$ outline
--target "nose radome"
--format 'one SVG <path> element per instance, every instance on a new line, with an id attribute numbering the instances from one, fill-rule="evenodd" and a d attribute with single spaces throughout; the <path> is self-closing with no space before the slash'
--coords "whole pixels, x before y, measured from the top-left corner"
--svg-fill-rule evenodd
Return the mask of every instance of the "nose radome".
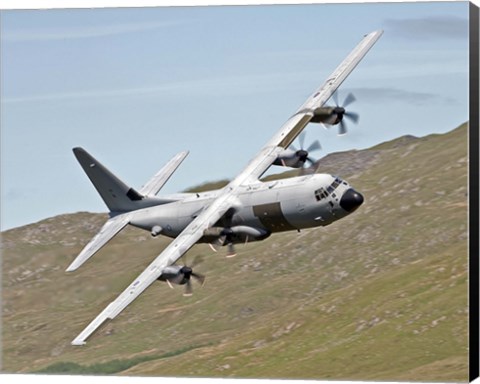
<path id="1" fill-rule="evenodd" d="M 340 202 L 340 206 L 346 211 L 350 213 L 357 209 L 364 201 L 364 199 L 362 195 L 358 192 L 351 188 L 344 192 L 344 193 L 341 198 Z"/>

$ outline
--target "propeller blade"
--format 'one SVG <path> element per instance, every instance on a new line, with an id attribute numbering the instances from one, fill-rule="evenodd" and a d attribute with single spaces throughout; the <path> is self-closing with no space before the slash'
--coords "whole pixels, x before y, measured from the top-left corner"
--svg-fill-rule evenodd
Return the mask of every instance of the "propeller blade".
<path id="1" fill-rule="evenodd" d="M 193 273 L 193 271 L 191 275 L 193 277 L 203 286 L 205 281 L 205 276 L 201 274 L 197 273 Z"/>
<path id="2" fill-rule="evenodd" d="M 224 245 L 226 239 L 226 235 L 222 235 L 215 239 L 213 242 L 209 243 L 210 248 L 215 252 L 218 252 L 219 248 Z"/>
<path id="3" fill-rule="evenodd" d="M 188 280 L 185 285 L 185 291 L 183 295 L 183 296 L 188 297 L 188 296 L 192 296 L 193 292 L 192 285 L 190 280 Z"/>
<path id="4" fill-rule="evenodd" d="M 318 173 L 318 171 L 320 167 L 320 161 L 318 161 L 313 164 L 312 165 L 309 169 L 313 174 Z"/>
<path id="5" fill-rule="evenodd" d="M 332 96 L 333 99 L 335 104 L 338 108 L 339 105 L 338 98 L 338 93 L 336 92 L 334 92 Z"/>
<path id="6" fill-rule="evenodd" d="M 304 144 L 306 135 L 306 132 L 304 131 L 300 133 L 299 138 L 300 149 L 303 149 L 304 148 Z"/>
<path id="7" fill-rule="evenodd" d="M 321 150 L 321 145 L 319 141 L 320 140 L 316 140 L 307 148 L 307 152 L 313 152 L 311 151 Z"/>
<path id="8" fill-rule="evenodd" d="M 212 251 L 216 253 L 217 252 L 218 252 L 217 248 L 211 243 L 208 244 L 209 246 L 212 250 Z"/>
<path id="9" fill-rule="evenodd" d="M 355 123 L 358 123 L 359 118 L 359 114 L 352 112 L 347 112 L 343 115 L 348 118 Z"/>
<path id="10" fill-rule="evenodd" d="M 297 168 L 301 168 L 299 174 L 302 175 L 303 173 L 301 169 L 305 167 L 305 162 L 308 161 L 313 164 L 315 161 L 308 157 L 309 153 L 317 150 L 321 150 L 322 148 L 319 140 L 316 140 L 309 145 L 307 149 L 304 149 L 306 135 L 306 131 L 302 131 L 298 137 L 298 141 L 300 145 L 299 151 L 294 145 L 290 145 L 290 149 L 296 152 L 296 155 L 298 158 Z"/>
<path id="11" fill-rule="evenodd" d="M 226 235 L 222 235 L 221 237 L 220 235 L 214 243 L 215 244 L 219 246 L 219 247 L 224 245 L 227 237 Z"/>
<path id="12" fill-rule="evenodd" d="M 181 260 L 183 263 L 183 267 L 182 269 L 186 267 L 187 265 L 187 258 L 186 254 L 184 254 L 181 256 Z"/>
<path id="13" fill-rule="evenodd" d="M 356 101 L 356 100 L 355 96 L 351 93 L 349 93 L 345 99 L 343 103 L 343 107 L 345 108 L 346 107 L 352 103 Z"/>
<path id="14" fill-rule="evenodd" d="M 321 162 L 318 160 L 310 164 L 312 165 L 308 167 L 305 172 L 308 174 L 315 174 L 319 172 Z"/>
<path id="15" fill-rule="evenodd" d="M 199 265 L 200 264 L 204 261 L 204 259 L 202 255 L 197 255 L 193 261 L 190 267 L 192 268 Z"/>
<path id="16" fill-rule="evenodd" d="M 235 257 L 236 256 L 236 252 L 233 243 L 230 243 L 227 245 L 228 249 L 226 257 L 229 258 Z"/>
<path id="17" fill-rule="evenodd" d="M 343 117 L 346 117 L 353 122 L 357 123 L 359 119 L 359 115 L 357 113 L 345 111 L 346 107 L 356 101 L 356 97 L 351 93 L 348 94 L 344 100 L 341 106 L 339 105 L 338 100 L 338 92 L 336 92 L 331 96 L 336 105 L 336 110 L 334 110 L 338 117 L 340 121 L 338 122 L 339 128 L 338 135 L 343 135 L 347 133 L 347 127 L 344 121 L 343 122 Z"/>

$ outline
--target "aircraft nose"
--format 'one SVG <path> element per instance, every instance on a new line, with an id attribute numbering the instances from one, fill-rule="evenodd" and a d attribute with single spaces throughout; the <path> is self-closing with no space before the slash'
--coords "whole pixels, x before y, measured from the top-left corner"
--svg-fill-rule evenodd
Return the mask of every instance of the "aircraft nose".
<path id="1" fill-rule="evenodd" d="M 344 192 L 344 193 L 341 198 L 340 202 L 340 206 L 346 211 L 350 213 L 357 209 L 364 201 L 364 197 L 358 192 L 351 188 Z"/>

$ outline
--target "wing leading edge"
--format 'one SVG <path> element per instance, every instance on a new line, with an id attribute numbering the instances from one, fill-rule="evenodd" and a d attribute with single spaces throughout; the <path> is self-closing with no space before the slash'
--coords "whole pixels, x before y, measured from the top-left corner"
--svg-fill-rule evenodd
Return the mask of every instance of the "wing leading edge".
<path id="1" fill-rule="evenodd" d="M 257 179 L 268 169 L 281 151 L 292 143 L 310 121 L 313 116 L 313 110 L 322 106 L 330 97 L 352 71 L 380 37 L 384 31 L 376 31 L 364 36 L 362 40 L 317 91 L 311 96 L 306 101 L 294 115 L 290 117 L 284 125 L 250 162 L 242 172 L 226 186 L 214 201 L 187 226 L 184 230 L 118 297 L 112 302 L 72 341 L 72 345 L 84 345 L 86 339 L 107 320 L 114 318 L 133 301 L 161 275 L 164 268 L 174 263 L 185 253 L 203 236 L 204 230 L 208 228 L 221 218 L 230 208 L 235 206 L 237 200 L 236 196 L 238 188 L 248 180 Z"/>
<path id="2" fill-rule="evenodd" d="M 120 296 L 106 307 L 72 342 L 72 345 L 83 345 L 88 337 L 107 320 L 115 317 L 126 307 L 133 301 L 162 274 L 164 268 L 174 263 L 185 253 L 203 236 L 204 230 L 208 228 L 221 218 L 234 203 L 235 198 L 228 191 L 224 191 L 216 200 L 193 221 L 184 230 L 132 283 L 128 286 Z"/>
<path id="3" fill-rule="evenodd" d="M 130 213 L 126 213 L 114 217 L 108 220 L 101 229 L 83 249 L 66 270 L 67 272 L 71 272 L 77 269 L 82 265 L 97 252 L 129 223 L 130 219 Z"/>
<path id="4" fill-rule="evenodd" d="M 166 183 L 186 157 L 189 152 L 185 151 L 177 154 L 144 185 L 140 190 L 140 194 L 147 196 L 153 196 L 157 194 L 160 190 Z"/>
<path id="5" fill-rule="evenodd" d="M 277 158 L 278 154 L 290 145 L 312 119 L 314 110 L 323 106 L 368 52 L 383 34 L 383 30 L 377 30 L 364 36 L 360 42 L 342 62 L 327 79 L 322 86 L 317 89 L 304 103 L 284 124 L 281 128 L 261 150 L 257 155 L 237 177 L 232 183 L 242 183 L 255 181 L 272 165 L 265 159 L 273 159 L 272 162 Z"/>

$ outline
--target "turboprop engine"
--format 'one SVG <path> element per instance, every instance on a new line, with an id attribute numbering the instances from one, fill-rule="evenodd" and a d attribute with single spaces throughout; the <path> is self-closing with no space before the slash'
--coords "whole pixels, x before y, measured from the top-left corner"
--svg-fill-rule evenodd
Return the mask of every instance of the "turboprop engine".
<path id="1" fill-rule="evenodd" d="M 281 152 L 273 163 L 273 165 L 296 168 L 304 168 L 307 161 L 312 165 L 316 162 L 309 156 L 310 152 L 313 152 L 321 149 L 321 143 L 317 140 L 313 141 L 305 150 L 304 146 L 306 134 L 305 131 L 300 134 L 299 139 L 300 149 L 297 150 L 296 147 L 292 145 L 288 148 Z"/>
<path id="2" fill-rule="evenodd" d="M 308 151 L 304 150 L 299 150 L 295 151 L 290 149 L 287 149 L 280 153 L 277 158 L 273 163 L 275 165 L 294 168 L 302 168 L 305 164 L 306 160 L 313 164 L 314 161 L 307 156 L 309 155 Z"/>
<path id="3" fill-rule="evenodd" d="M 185 285 L 185 289 L 184 296 L 191 296 L 193 292 L 191 280 L 192 277 L 197 281 L 203 286 L 205 280 L 205 276 L 201 274 L 193 272 L 193 267 L 201 263 L 202 259 L 198 257 L 194 260 L 191 266 L 184 265 L 184 266 L 173 265 L 165 267 L 161 275 L 156 280 L 167 282 L 171 289 L 173 288 L 172 284 Z"/>
<path id="4" fill-rule="evenodd" d="M 356 100 L 355 96 L 351 93 L 348 94 L 341 107 L 338 102 L 337 93 L 333 93 L 333 98 L 336 105 L 335 107 L 329 107 L 329 106 L 317 108 L 313 112 L 314 115 L 309 122 L 330 125 L 339 125 L 339 129 L 338 134 L 343 135 L 347 133 L 347 128 L 345 123 L 344 118 L 345 117 L 356 123 L 358 122 L 359 116 L 357 113 L 351 112 L 346 111 L 346 107 L 352 103 Z"/>

